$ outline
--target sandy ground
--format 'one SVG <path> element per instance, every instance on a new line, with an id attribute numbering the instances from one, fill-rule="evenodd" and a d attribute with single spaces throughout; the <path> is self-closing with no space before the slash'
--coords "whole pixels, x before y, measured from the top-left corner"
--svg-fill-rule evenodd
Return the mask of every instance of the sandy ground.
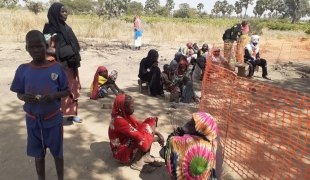
<path id="1" fill-rule="evenodd" d="M 142 94 L 138 92 L 137 76 L 140 60 L 147 55 L 147 53 L 151 48 L 155 48 L 160 52 L 159 65 L 162 69 L 163 64 L 170 63 L 179 45 L 173 46 L 166 44 L 157 45 L 155 44 L 145 44 L 141 51 L 133 51 L 128 48 L 122 49 L 121 44 L 116 41 L 111 41 L 110 46 L 94 44 L 90 46 L 83 45 L 85 50 L 81 52 L 82 58 L 82 66 L 80 69 L 80 75 L 82 87 L 81 96 L 79 100 L 79 116 L 83 118 L 84 122 L 80 124 L 64 121 L 64 138 L 65 179 L 77 180 L 129 180 L 144 179 L 153 180 L 157 179 L 166 180 L 170 179 L 165 167 L 159 168 L 152 174 L 143 174 L 137 171 L 131 170 L 129 167 L 118 164 L 113 158 L 109 146 L 108 131 L 108 127 L 110 120 L 111 109 L 102 109 L 102 103 L 112 103 L 115 96 L 111 94 L 109 98 L 102 99 L 95 101 L 89 100 L 88 94 L 90 84 L 93 80 L 93 76 L 98 66 L 102 65 L 106 66 L 109 70 L 117 70 L 119 73 L 117 84 L 127 93 L 133 96 L 135 100 L 135 115 L 137 119 L 142 120 L 150 116 L 159 116 L 158 130 L 166 137 L 172 130 L 171 111 L 169 102 L 162 98 L 154 98 L 149 96 L 145 93 Z M 16 95 L 9 90 L 16 68 L 22 63 L 28 63 L 31 59 L 24 49 L 25 45 L 22 41 L 17 43 L 4 43 L 0 45 L 0 99 L 2 103 L 0 107 L 1 122 L 0 131 L 0 179 L 16 179 L 31 180 L 36 179 L 36 175 L 33 158 L 27 157 L 26 152 L 26 141 L 27 137 L 22 102 L 17 99 Z M 291 62 L 284 60 L 277 64 L 269 63 L 269 73 L 272 81 L 268 82 L 284 88 L 296 89 L 306 93 L 310 93 L 309 69 L 310 65 L 310 58 L 306 61 L 300 61 L 300 58 L 290 57 Z M 56 173 L 52 156 L 48 151 L 46 162 L 46 171 L 47 179 L 56 179 Z M 224 179 L 239 179 L 237 175 L 226 167 L 224 171 L 229 173 L 224 176 Z M 161 161 L 158 152 L 161 147 L 157 144 L 153 144 L 151 154 Z M 255 75 L 257 80 L 262 80 L 261 71 Z M 267 60 L 268 50 L 264 52 Z M 309 49 L 303 49 L 304 53 Z M 269 41 L 269 46 L 273 45 Z M 92 43 L 85 43 L 89 45 Z"/>

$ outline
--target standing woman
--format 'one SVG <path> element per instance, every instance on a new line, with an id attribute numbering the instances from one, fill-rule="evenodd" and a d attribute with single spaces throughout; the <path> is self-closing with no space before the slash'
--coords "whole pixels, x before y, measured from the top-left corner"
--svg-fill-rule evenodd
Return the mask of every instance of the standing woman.
<path id="1" fill-rule="evenodd" d="M 76 122 L 82 122 L 82 119 L 77 116 L 78 100 L 79 96 L 80 96 L 79 92 L 81 88 L 79 77 L 78 69 L 80 65 L 81 58 L 79 53 L 80 47 L 77 39 L 71 28 L 65 23 L 67 19 L 68 14 L 66 9 L 63 4 L 59 3 L 53 3 L 48 12 L 48 23 L 45 24 L 43 31 L 43 33 L 49 45 L 53 44 L 54 46 L 53 48 L 51 45 L 47 51 L 47 56 L 53 56 L 55 60 L 61 64 L 64 68 L 66 72 L 68 79 L 69 87 L 71 95 L 65 98 L 62 98 L 62 103 L 61 108 L 64 117 L 67 117 L 67 120 L 72 120 Z"/>
<path id="2" fill-rule="evenodd" d="M 134 44 L 135 50 L 140 50 L 140 48 L 142 44 L 142 36 L 141 21 L 137 13 L 134 18 Z"/>

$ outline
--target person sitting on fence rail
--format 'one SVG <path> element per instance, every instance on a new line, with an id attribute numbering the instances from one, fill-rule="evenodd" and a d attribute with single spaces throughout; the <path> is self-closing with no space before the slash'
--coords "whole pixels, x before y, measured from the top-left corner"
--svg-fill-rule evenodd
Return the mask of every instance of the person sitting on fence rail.
<path id="1" fill-rule="evenodd" d="M 216 123 L 214 119 L 210 114 L 203 112 L 199 112 L 194 114 L 193 112 L 192 119 L 185 124 L 181 127 L 176 128 L 168 137 L 165 145 L 159 152 L 160 156 L 164 159 L 167 166 L 168 171 L 172 179 L 178 180 L 182 180 L 193 179 L 193 178 L 201 180 L 221 180 L 221 168 L 223 161 L 221 153 L 221 146 L 217 146 L 220 143 L 218 133 L 218 128 Z"/>
<path id="2" fill-rule="evenodd" d="M 267 72 L 267 61 L 264 59 L 260 58 L 259 47 L 259 38 L 261 38 L 257 35 L 252 35 L 251 38 L 250 42 L 247 44 L 244 50 L 244 62 L 248 64 L 249 64 L 249 72 L 248 77 L 252 77 L 254 73 L 254 70 L 256 66 L 257 65 L 261 67 L 262 67 L 262 76 L 264 79 L 271 80 L 268 76 L 267 78 L 268 73 Z"/>
<path id="3" fill-rule="evenodd" d="M 227 67 L 229 63 L 229 60 L 228 60 L 223 56 L 220 54 L 220 50 L 221 51 L 219 47 L 214 47 L 213 50 L 212 56 L 211 60 L 212 58 L 212 63 L 219 66 L 223 67 Z"/>

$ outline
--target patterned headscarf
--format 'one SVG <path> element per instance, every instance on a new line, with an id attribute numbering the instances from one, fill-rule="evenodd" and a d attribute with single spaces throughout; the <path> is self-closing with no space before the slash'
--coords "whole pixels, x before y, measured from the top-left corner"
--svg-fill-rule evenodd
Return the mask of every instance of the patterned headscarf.
<path id="1" fill-rule="evenodd" d="M 203 135 L 210 141 L 207 141 L 200 137 L 195 135 L 172 136 L 167 139 L 167 145 L 165 151 L 165 160 L 167 167 L 169 173 L 172 179 L 177 180 L 189 179 L 190 180 L 198 180 L 215 179 L 216 155 L 217 146 L 217 142 L 215 138 L 218 132 L 217 127 L 211 115 L 203 112 L 193 113 L 193 118 L 195 122 L 195 127 L 199 134 Z"/>
<path id="2" fill-rule="evenodd" d="M 120 116 L 126 120 L 135 128 L 137 128 L 139 124 L 139 122 L 132 116 L 134 115 L 127 115 L 125 111 L 125 94 L 121 94 L 117 96 L 113 104 L 112 112 L 111 115 L 114 119 L 118 116 Z"/>
<path id="3" fill-rule="evenodd" d="M 141 21 L 138 15 L 139 14 L 136 14 L 134 20 L 135 18 L 134 23 L 134 25 L 135 29 L 139 31 L 141 28 Z"/>
<path id="4" fill-rule="evenodd" d="M 101 66 L 100 65 L 97 69 L 97 70 L 94 76 L 93 83 L 93 91 L 90 97 L 90 99 L 93 99 L 94 100 L 98 99 L 98 86 L 99 74 L 100 72 L 109 71 L 105 68 L 107 67 Z M 106 76 L 105 78 L 107 78 Z"/>
<path id="5" fill-rule="evenodd" d="M 195 122 L 195 128 L 198 133 L 204 136 L 205 136 L 205 138 L 211 141 L 215 139 L 217 137 L 218 133 L 218 129 L 216 123 L 214 119 L 210 114 L 203 112 L 199 112 L 197 113 L 193 113 L 193 118 Z"/>

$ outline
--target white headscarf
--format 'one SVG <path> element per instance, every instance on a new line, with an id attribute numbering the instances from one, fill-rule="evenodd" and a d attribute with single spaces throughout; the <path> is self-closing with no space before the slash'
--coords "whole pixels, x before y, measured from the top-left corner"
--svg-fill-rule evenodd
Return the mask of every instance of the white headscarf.
<path id="1" fill-rule="evenodd" d="M 259 37 L 260 39 L 259 35 L 253 35 L 252 34 L 251 39 L 249 44 L 251 45 L 253 51 L 255 51 L 259 49 Z"/>

